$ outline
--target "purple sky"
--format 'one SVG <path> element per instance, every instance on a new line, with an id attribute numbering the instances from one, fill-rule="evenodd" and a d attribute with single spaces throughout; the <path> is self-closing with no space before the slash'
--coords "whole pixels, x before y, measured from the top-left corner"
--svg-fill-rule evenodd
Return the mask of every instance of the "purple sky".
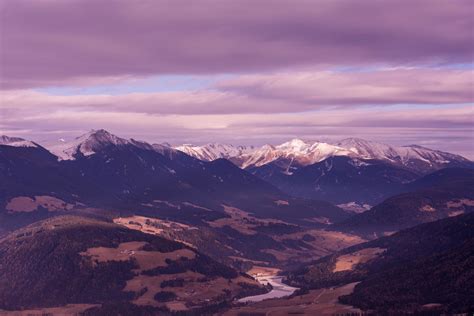
<path id="1" fill-rule="evenodd" d="M 278 143 L 294 137 L 309 139 L 332 140 L 353 136 L 397 144 L 417 144 L 458 153 L 474 159 L 473 61 L 474 51 L 474 2 L 461 0 L 311 1 L 286 0 L 248 1 L 203 0 L 199 1 L 114 0 L 0 0 L 0 133 L 46 142 L 75 136 L 93 128 L 105 128 L 123 137 L 134 137 L 155 142 L 190 143 L 220 142 L 249 144 Z"/>

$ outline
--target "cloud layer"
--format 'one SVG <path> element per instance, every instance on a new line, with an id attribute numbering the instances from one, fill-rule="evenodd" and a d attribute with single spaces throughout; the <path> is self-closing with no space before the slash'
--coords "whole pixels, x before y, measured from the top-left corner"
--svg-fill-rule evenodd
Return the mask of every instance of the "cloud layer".
<path id="1" fill-rule="evenodd" d="M 1 21 L 0 54 L 1 88 L 6 89 L 58 85 L 127 75 L 140 76 L 160 74 L 242 73 L 309 66 L 350 65 L 439 63 L 447 64 L 472 62 L 472 2 L 468 0 L 447 1 L 439 0 L 415 0 L 407 2 L 398 1 L 304 0 L 225 1 L 207 0 L 196 2 L 183 1 L 73 0 L 66 1 L 52 0 L 1 0 Z"/>
<path id="2" fill-rule="evenodd" d="M 3 102 L 0 107 L 5 113 L 24 111 L 24 115 L 44 111 L 72 110 L 98 112 L 131 112 L 154 114 L 225 114 L 248 113 L 295 113 L 328 108 L 409 104 L 461 104 L 473 102 L 473 95 L 471 71 L 467 70 L 425 69 L 386 69 L 372 72 L 332 72 L 328 71 L 304 72 L 291 72 L 267 74 L 244 75 L 218 82 L 210 89 L 186 91 L 146 93 L 132 93 L 120 95 L 71 95 L 63 96 L 25 90 L 5 91 L 0 93 Z"/>
<path id="3" fill-rule="evenodd" d="M 443 150 L 457 152 L 474 159 L 472 144 L 472 122 L 474 118 L 474 111 L 470 105 L 453 109 L 438 107 L 427 111 L 423 109 L 393 109 L 389 111 L 383 108 L 372 109 L 326 110 L 301 114 L 297 113 L 277 114 L 258 114 L 254 113 L 227 115 L 223 114 L 191 115 L 165 115 L 124 112 L 57 111 L 51 112 L 46 111 L 25 117 L 18 117 L 11 115 L 11 119 L 0 122 L 0 129 L 7 134 L 21 136 L 41 142 L 47 142 L 61 138 L 71 139 L 91 129 L 105 128 L 121 136 L 146 140 L 151 142 L 192 143 L 223 142 L 228 143 L 261 145 L 265 143 L 277 144 L 294 137 L 299 137 L 312 140 L 334 140 L 356 136 L 398 145 L 417 144 Z"/>

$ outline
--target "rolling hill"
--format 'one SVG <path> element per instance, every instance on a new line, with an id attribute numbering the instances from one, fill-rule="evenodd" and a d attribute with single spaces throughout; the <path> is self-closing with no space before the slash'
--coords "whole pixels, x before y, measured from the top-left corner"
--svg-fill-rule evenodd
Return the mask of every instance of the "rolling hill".
<path id="1" fill-rule="evenodd" d="M 474 170 L 457 168 L 447 168 L 421 178 L 405 186 L 403 190 L 413 190 L 392 197 L 377 205 L 365 212 L 333 225 L 331 229 L 358 234 L 368 237 L 374 237 L 393 232 L 419 224 L 474 211 Z"/>
<path id="2" fill-rule="evenodd" d="M 359 281 L 352 294 L 340 297 L 341 302 L 366 310 L 387 313 L 410 313 L 432 310 L 432 314 L 472 312 L 474 308 L 474 293 L 471 285 L 474 281 L 474 214 L 471 213 L 420 225 L 399 232 L 393 235 L 350 247 L 295 271 L 289 272 L 290 284 L 310 289 L 335 286 Z"/>
<path id="3" fill-rule="evenodd" d="M 98 313 L 106 311 L 114 305 L 120 306 L 122 314 L 136 309 L 142 312 L 150 309 L 154 312 L 166 313 L 173 310 L 188 310 L 203 311 L 248 294 L 265 292 L 264 288 L 251 278 L 215 261 L 191 248 L 179 243 L 114 224 L 78 216 L 60 216 L 39 222 L 13 232 L 0 241 L 0 310 L 14 310 L 58 307 L 65 308 L 70 304 L 92 308 Z"/>

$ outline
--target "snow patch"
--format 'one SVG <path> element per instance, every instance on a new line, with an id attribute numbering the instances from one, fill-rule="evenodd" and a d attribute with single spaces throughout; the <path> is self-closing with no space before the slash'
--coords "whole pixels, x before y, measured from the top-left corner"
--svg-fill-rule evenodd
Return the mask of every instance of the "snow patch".
<path id="1" fill-rule="evenodd" d="M 240 155 L 252 153 L 254 150 L 254 146 L 235 146 L 228 144 L 211 143 L 201 146 L 195 146 L 190 144 L 186 144 L 179 146 L 173 148 L 187 154 L 195 158 L 206 161 L 212 161 L 221 158 L 229 159 L 228 158 L 240 156 Z"/>
<path id="2" fill-rule="evenodd" d="M 13 198 L 8 202 L 6 206 L 6 210 L 10 213 L 21 212 L 31 212 L 36 211 L 39 207 L 43 207 L 49 211 L 62 211 L 71 210 L 75 205 L 67 203 L 60 199 L 50 196 L 34 196 L 34 198 L 23 196 Z"/>
<path id="3" fill-rule="evenodd" d="M 14 147 L 30 147 L 34 148 L 39 146 L 33 142 L 21 138 L 15 137 L 10 137 L 5 135 L 1 135 L 3 136 L 0 136 L 0 145 L 4 145 Z"/>
<path id="4" fill-rule="evenodd" d="M 284 205 L 289 205 L 289 202 L 285 200 L 278 200 L 274 201 L 275 204 L 279 206 Z"/>

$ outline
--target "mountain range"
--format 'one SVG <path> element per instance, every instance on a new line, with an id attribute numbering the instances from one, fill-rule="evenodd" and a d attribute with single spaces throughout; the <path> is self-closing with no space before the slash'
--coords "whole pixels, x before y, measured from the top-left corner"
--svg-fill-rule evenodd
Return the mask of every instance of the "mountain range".
<path id="1" fill-rule="evenodd" d="M 469 160 L 461 156 L 427 148 L 418 145 L 400 146 L 393 146 L 378 142 L 369 141 L 357 138 L 348 138 L 334 143 L 318 142 L 307 142 L 300 139 L 294 139 L 276 146 L 266 145 L 259 148 L 253 147 L 225 145 L 213 143 L 201 146 L 184 145 L 173 147 L 199 159 L 210 161 L 220 158 L 230 159 L 240 167 L 245 169 L 259 167 L 278 161 L 284 173 L 289 174 L 296 168 L 315 164 L 331 157 L 342 156 L 360 160 L 379 160 L 412 170 L 418 173 L 426 173 L 450 166 L 457 166 L 469 164 Z"/>
<path id="2" fill-rule="evenodd" d="M 225 151 L 214 151 L 212 156 L 202 154 L 211 148 L 216 149 L 222 147 L 215 144 L 211 144 L 198 147 L 181 146 L 177 148 L 202 159 L 211 159 L 223 156 L 242 168 L 272 184 L 288 194 L 302 198 L 326 200 L 349 209 L 351 205 L 356 205 L 360 209 L 367 209 L 370 205 L 374 205 L 395 194 L 403 192 L 405 184 L 413 181 L 424 175 L 444 168 L 453 167 L 474 168 L 473 162 L 461 156 L 415 145 L 396 147 L 381 143 L 354 138 L 349 138 L 331 144 L 323 142 L 306 142 L 299 139 L 295 139 L 277 146 L 266 145 L 259 148 L 250 148 L 242 147 L 238 150 L 230 150 L 228 144 Z"/>
<path id="3" fill-rule="evenodd" d="M 138 205 L 144 210 L 160 204 L 162 209 L 168 209 L 169 216 L 177 216 L 173 209 L 178 205 L 195 213 L 193 220 L 203 220 L 220 215 L 212 212 L 202 215 L 198 208 L 222 209 L 222 205 L 231 203 L 258 215 L 288 219 L 288 210 L 292 210 L 291 220 L 310 219 L 332 222 L 343 219 L 346 213 L 324 201 L 328 201 L 348 210 L 355 205 L 367 209 L 391 196 L 409 191 L 408 184 L 433 171 L 451 167 L 473 168 L 474 163 L 460 156 L 417 146 L 396 147 L 358 139 L 346 139 L 333 144 L 319 142 L 311 143 L 296 139 L 277 146 L 266 145 L 260 148 L 213 144 L 198 147 L 185 145 L 173 148 L 165 144 L 152 144 L 137 140 L 118 137 L 104 130 L 93 130 L 68 142 L 61 142 L 46 149 L 37 143 L 19 138 L 3 136 L 0 139 L 2 166 L 0 170 L 9 179 L 9 185 L 3 185 L 1 200 L 4 206 L 25 194 L 32 196 L 52 196 L 69 205 L 83 205 L 129 209 Z M 41 205 L 38 201 L 20 202 Z M 258 203 L 258 209 L 252 209 Z"/>
<path id="4" fill-rule="evenodd" d="M 445 168 L 453 167 L 474 168 L 473 162 L 461 156 L 415 145 L 398 147 L 355 138 L 345 139 L 332 144 L 323 142 L 307 142 L 297 139 L 276 146 L 266 145 L 259 148 L 250 146 L 236 146 L 213 143 L 202 146 L 183 145 L 172 147 L 167 144 L 151 144 L 133 139 L 127 140 L 111 134 L 103 130 L 97 130 L 83 135 L 69 142 L 62 142 L 48 147 L 51 153 L 63 161 L 71 161 L 90 156 L 104 148 L 135 148 L 135 150 L 164 155 L 170 159 L 185 161 L 186 165 L 196 165 L 197 161 L 210 162 L 225 159 L 272 185 L 288 195 L 304 199 L 325 200 L 341 206 L 355 205 L 368 207 L 381 202 L 387 197 L 403 192 L 404 184 L 411 182 L 429 173 Z M 12 146 L 20 145 L 39 146 L 38 144 L 17 138 L 4 137 L 0 142 Z M 193 161 L 190 157 L 197 159 Z"/>
<path id="5" fill-rule="evenodd" d="M 315 220 L 333 222 L 348 217 L 347 213 L 327 202 L 292 197 L 259 178 L 239 168 L 227 160 L 219 159 L 209 162 L 196 159 L 170 147 L 120 138 L 101 129 L 82 135 L 70 143 L 61 145 L 52 152 L 33 142 L 6 139 L 0 147 L 0 174 L 5 180 L 0 185 L 0 216 L 3 220 L 1 226 L 15 226 L 15 222 L 22 223 L 49 216 L 57 209 L 63 207 L 73 210 L 78 208 L 91 207 L 127 212 L 131 210 L 145 215 L 154 214 L 158 208 L 161 216 L 184 220 L 191 223 L 203 222 L 229 216 L 223 211 L 226 205 L 240 208 L 259 217 L 269 216 L 293 222 L 305 222 L 313 225 Z"/>

